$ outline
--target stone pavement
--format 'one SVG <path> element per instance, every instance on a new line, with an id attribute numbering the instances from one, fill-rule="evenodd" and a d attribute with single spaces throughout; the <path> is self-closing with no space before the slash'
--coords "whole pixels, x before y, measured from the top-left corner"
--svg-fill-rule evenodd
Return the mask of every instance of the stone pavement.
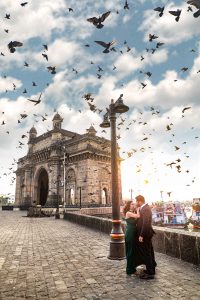
<path id="1" fill-rule="evenodd" d="M 166 299 L 189 299 L 200 300 L 200 270 L 192 265 L 156 252 L 156 257 L 158 265 L 156 279 L 148 281 L 143 281 L 134 276 L 127 277 L 125 273 L 125 267 L 126 261 L 114 261 L 107 259 L 109 248 L 109 236 L 105 234 L 69 222 L 61 219 L 56 221 L 54 218 L 26 218 L 26 213 L 7 211 L 0 211 L 0 299 L 52 299 L 65 300 L 69 299 L 90 300 L 98 299 L 105 300 L 153 299 L 157 300 Z"/>

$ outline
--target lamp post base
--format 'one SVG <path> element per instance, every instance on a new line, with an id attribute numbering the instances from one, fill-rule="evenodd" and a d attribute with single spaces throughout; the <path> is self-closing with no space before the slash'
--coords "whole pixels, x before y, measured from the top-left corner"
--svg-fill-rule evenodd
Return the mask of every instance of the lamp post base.
<path id="1" fill-rule="evenodd" d="M 115 260 L 121 260 L 125 259 L 126 255 L 125 257 L 125 245 L 124 240 L 120 240 L 122 241 L 111 241 L 110 244 L 110 252 L 108 256 L 108 259 Z"/>
<path id="2" fill-rule="evenodd" d="M 58 210 L 56 210 L 55 215 L 55 219 L 60 219 L 60 214 Z"/>

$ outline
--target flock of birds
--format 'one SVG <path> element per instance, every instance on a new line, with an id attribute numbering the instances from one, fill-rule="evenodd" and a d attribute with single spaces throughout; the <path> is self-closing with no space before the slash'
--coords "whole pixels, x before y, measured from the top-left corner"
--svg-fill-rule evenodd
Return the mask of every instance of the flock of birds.
<path id="1" fill-rule="evenodd" d="M 145 129 L 139 142 L 144 144 L 144 146 L 137 148 L 132 148 L 125 151 L 121 150 L 121 160 L 127 159 L 138 153 L 153 154 L 153 149 L 150 142 L 154 134 L 156 134 L 156 130 L 150 126 L 151 120 L 149 120 L 149 115 L 151 115 L 151 119 L 160 117 L 161 111 L 157 108 L 152 106 L 141 111 L 137 111 L 136 117 L 130 121 L 129 117 L 125 118 L 120 115 L 118 117 L 117 129 L 118 131 L 117 140 L 121 139 L 123 132 L 128 131 L 133 126 L 140 126 Z M 166 122 L 164 135 L 165 134 L 169 144 L 170 142 L 174 150 L 179 154 L 183 147 L 183 154 L 186 159 L 190 158 L 189 154 L 184 151 L 184 145 L 188 143 L 188 141 L 182 141 L 182 145 L 176 143 L 175 125 L 168 116 Z M 117 52 L 121 55 L 132 50 L 127 41 L 125 40 L 122 48 L 118 48 L 116 40 L 107 41 L 95 40 L 95 43 L 103 48 L 102 53 L 107 54 L 111 52 Z M 99 30 L 100 30 L 105 26 L 107 18 L 114 12 L 108 11 L 99 16 L 90 17 L 85 20 Z M 159 48 L 164 46 L 166 44 L 160 41 L 159 40 L 159 36 L 155 33 L 149 33 L 149 47 L 145 49 L 147 53 L 153 55 Z M 88 105 L 89 109 L 95 113 L 101 114 L 103 112 L 103 108 L 99 108 L 95 103 L 95 96 L 91 93 L 87 91 L 82 97 Z M 164 162 L 164 165 L 169 168 L 174 169 L 179 173 L 189 173 L 190 169 L 184 169 L 181 159 L 178 156 L 176 160 L 169 162 Z M 200 15 L 200 0 L 191 0 L 187 1 L 188 6 L 187 11 L 192 12 L 194 18 L 198 18 Z M 16 177 L 12 175 L 16 166 L 17 160 L 14 158 L 11 165 L 6 172 L 2 172 L 0 178 L 11 175 L 11 185 L 13 185 Z M 14 40 L 9 42 L 7 46 L 10 53 L 14 56 L 16 51 L 23 46 L 23 42 Z M 38 98 L 31 98 L 27 97 L 27 100 L 35 106 L 39 105 L 42 101 L 43 90 L 39 94 Z M 180 21 L 182 10 L 178 9 L 173 11 L 168 11 L 168 13 L 174 16 L 176 23 Z M 41 54 L 47 63 L 49 62 L 48 45 L 43 43 L 42 48 L 43 50 Z M 21 137 L 16 148 L 21 148 L 27 144 L 23 140 L 28 139 L 28 131 L 20 136 Z M 165 6 L 153 8 L 160 18 L 167 12 Z M 39 113 L 40 114 L 33 114 L 34 118 L 41 118 L 40 120 L 35 119 L 35 122 L 44 121 L 48 120 L 48 113 L 43 115 Z M 1 130 L 0 134 L 2 134 L 4 125 L 7 125 L 5 112 L 1 110 Z M 97 65 L 96 75 L 98 79 L 101 79 L 104 71 L 103 66 Z M 45 67 L 49 73 L 53 75 L 57 74 L 57 67 L 52 65 Z M 180 111 L 180 118 L 184 118 L 188 111 L 193 107 L 187 106 Z M 139 72 L 145 76 L 144 79 L 152 77 L 152 72 L 148 70 L 140 70 Z M 28 116 L 25 110 L 18 118 L 17 123 L 22 123 Z M 124 1 L 122 9 L 126 11 L 131 9 L 130 5 L 127 0 Z M 136 172 L 139 173 L 144 169 L 141 163 L 136 164 Z M 139 82 L 142 90 L 147 87 L 148 83 L 144 80 Z M 179 71 L 184 73 L 189 70 L 189 66 L 183 66 Z M 155 173 L 159 169 L 154 165 L 156 164 L 152 157 L 152 168 Z M 79 70 L 73 67 L 72 71 L 75 75 L 79 75 Z M 190 183 L 186 184 L 189 186 L 194 183 L 196 178 L 193 176 Z M 25 61 L 23 66 L 27 69 L 30 65 L 29 62 Z M 21 8 L 27 6 L 29 2 L 21 2 Z M 138 58 L 141 62 L 146 59 L 144 54 Z M 67 11 L 72 14 L 75 10 L 70 6 Z M 12 16 L 6 13 L 5 18 L 9 21 Z M 36 87 L 37 85 L 36 81 L 32 81 L 32 87 Z M 15 82 L 12 87 L 14 92 L 17 87 Z M 27 88 L 24 88 L 22 93 L 27 94 Z M 102 144 L 102 150 L 106 149 L 107 145 Z M 9 35 L 9 30 L 5 27 L 4 31 Z M 116 72 L 117 68 L 114 64 L 112 70 Z M 0 55 L 3 57 L 7 55 L 1 51 Z M 10 135 L 10 130 L 5 130 L 6 134 Z M 92 46 L 89 44 L 83 45 L 88 48 Z M 196 52 L 196 49 L 190 49 L 190 52 Z M 199 135 L 194 135 L 194 139 L 198 139 Z M 10 89 L 6 89 L 4 93 L 8 93 Z M 122 99 L 123 94 L 121 94 L 118 99 Z M 3 74 L 3 78 L 6 79 L 7 75 Z M 105 128 L 100 132 L 106 133 Z M 115 13 L 119 14 L 118 9 Z M 91 65 L 95 64 L 92 60 Z M 79 113 L 83 112 L 80 108 Z M 199 69 L 196 74 L 200 73 Z M 178 81 L 177 77 L 174 82 Z M 193 126 L 191 130 L 195 129 Z M 145 119 L 146 116 L 148 120 Z"/>

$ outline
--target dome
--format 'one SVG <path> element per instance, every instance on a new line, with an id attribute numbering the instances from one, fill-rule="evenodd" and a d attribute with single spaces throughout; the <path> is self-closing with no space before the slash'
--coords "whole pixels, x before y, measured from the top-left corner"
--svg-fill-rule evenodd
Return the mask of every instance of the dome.
<path id="1" fill-rule="evenodd" d="M 36 128 L 34 126 L 30 129 L 29 133 L 33 133 L 37 134 Z"/>
<path id="2" fill-rule="evenodd" d="M 53 118 L 53 121 L 57 120 L 62 121 L 63 121 L 62 116 L 61 118 L 60 114 L 56 113 Z"/>
<path id="3" fill-rule="evenodd" d="M 96 131 L 97 132 L 93 126 L 91 125 L 87 130 L 88 134 L 95 135 L 96 135 Z"/>

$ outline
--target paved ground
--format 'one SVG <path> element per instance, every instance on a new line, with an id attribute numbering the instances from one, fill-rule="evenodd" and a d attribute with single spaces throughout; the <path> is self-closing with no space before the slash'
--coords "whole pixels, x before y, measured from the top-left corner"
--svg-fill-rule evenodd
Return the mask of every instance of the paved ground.
<path id="1" fill-rule="evenodd" d="M 149 281 L 143 281 L 136 277 L 127 277 L 125 273 L 125 267 L 126 261 L 113 261 L 106 258 L 109 248 L 109 236 L 63 220 L 56 220 L 53 218 L 46 218 L 36 219 L 28 218 L 20 212 L 0 212 L 0 299 L 61 299 L 65 300 L 69 299 L 90 300 L 98 299 L 111 300 L 153 299 L 157 300 L 166 299 L 200 299 L 200 270 L 196 268 L 192 265 L 164 255 L 156 253 L 156 257 L 158 264 L 156 279 Z"/>

